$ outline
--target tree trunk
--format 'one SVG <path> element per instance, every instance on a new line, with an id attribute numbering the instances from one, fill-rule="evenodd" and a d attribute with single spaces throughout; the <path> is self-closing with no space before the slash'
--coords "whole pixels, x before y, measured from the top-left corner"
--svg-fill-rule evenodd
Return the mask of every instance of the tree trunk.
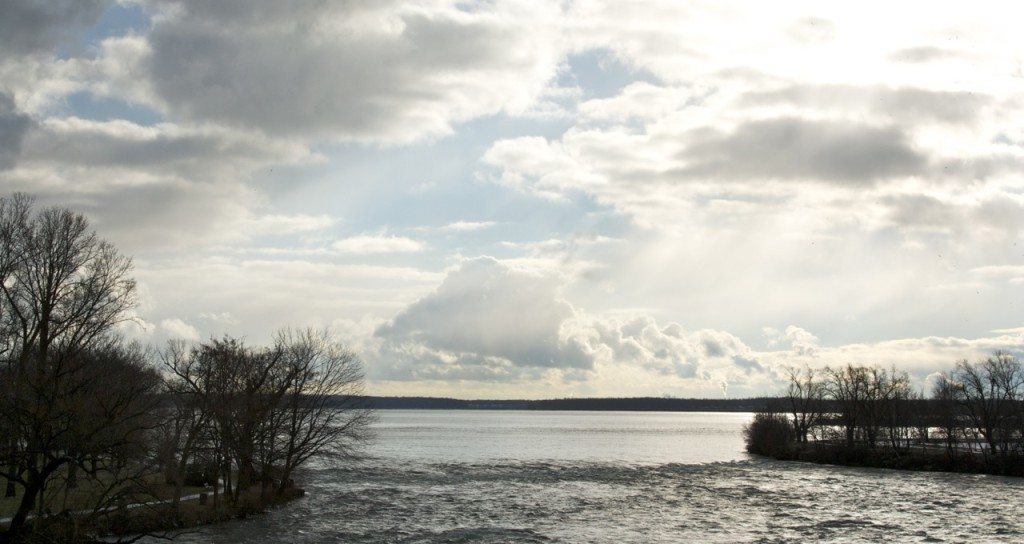
<path id="1" fill-rule="evenodd" d="M 224 464 L 223 469 L 224 486 L 223 487 L 224 490 L 223 495 L 225 499 L 233 503 L 234 499 L 232 490 L 231 467 L 230 462 Z"/>
<path id="2" fill-rule="evenodd" d="M 73 489 L 77 487 L 77 471 L 78 467 L 76 463 L 70 463 L 68 467 L 68 474 L 66 486 L 67 489 Z"/>
<path id="3" fill-rule="evenodd" d="M 172 500 L 172 512 L 175 517 L 179 514 L 180 504 L 184 482 L 184 478 L 187 460 L 184 454 L 183 454 L 179 462 L 176 463 L 175 473 L 174 490 Z"/>
<path id="4" fill-rule="evenodd" d="M 16 539 L 16 535 L 19 535 L 23 530 L 29 515 L 35 505 L 40 492 L 46 479 L 46 475 L 40 474 L 35 470 L 30 468 L 27 480 L 23 494 L 17 510 L 8 527 L 8 534 Z"/>
<path id="5" fill-rule="evenodd" d="M 20 468 L 17 462 L 15 462 L 18 448 L 17 440 L 12 434 L 8 444 L 8 451 L 11 461 L 9 468 L 4 497 L 9 498 L 16 496 L 16 489 L 14 480 L 20 475 Z"/>
<path id="6" fill-rule="evenodd" d="M 4 493 L 5 498 L 10 498 L 16 496 L 16 488 L 14 479 L 17 478 L 20 473 L 20 467 L 16 464 L 12 463 L 9 467 L 8 478 L 6 483 L 5 494 Z"/>
<path id="7" fill-rule="evenodd" d="M 23 530 L 29 514 L 33 507 L 39 490 L 38 486 L 34 485 L 26 486 L 26 487 L 17 511 L 13 517 L 8 527 L 8 534 L 12 536 L 19 535 Z"/>
<path id="8" fill-rule="evenodd" d="M 278 494 L 281 494 L 289 487 L 291 480 L 292 467 L 287 464 L 283 466 L 280 475 L 280 481 L 277 487 Z"/>

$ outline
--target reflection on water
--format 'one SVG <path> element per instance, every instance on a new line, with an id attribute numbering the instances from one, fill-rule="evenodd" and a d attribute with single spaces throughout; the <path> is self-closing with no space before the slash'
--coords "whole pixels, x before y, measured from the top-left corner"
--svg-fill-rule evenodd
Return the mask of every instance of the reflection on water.
<path id="1" fill-rule="evenodd" d="M 915 473 L 776 462 L 744 455 L 739 430 L 750 414 L 399 411 L 381 412 L 373 458 L 345 469 L 313 468 L 302 476 L 310 496 L 262 517 L 210 527 L 180 539 L 186 542 L 414 542 L 775 542 L 798 541 L 875 542 L 882 540 L 905 542 L 1020 541 L 1024 536 L 1021 480 L 982 476 Z"/>
<path id="2" fill-rule="evenodd" d="M 493 411 L 451 411 L 404 410 L 379 412 L 376 442 L 369 451 L 380 458 L 406 461 L 467 462 L 512 460 L 597 461 L 635 463 L 695 463 L 746 459 L 740 434 L 741 428 L 752 416 L 744 413 L 685 413 Z"/>

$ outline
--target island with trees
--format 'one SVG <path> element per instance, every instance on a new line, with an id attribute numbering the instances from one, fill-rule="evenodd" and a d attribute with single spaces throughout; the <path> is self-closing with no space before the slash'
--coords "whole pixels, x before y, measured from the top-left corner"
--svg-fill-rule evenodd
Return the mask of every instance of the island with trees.
<path id="1" fill-rule="evenodd" d="M 857 466 L 1024 476 L 1024 366 L 1016 357 L 1000 352 L 979 362 L 959 361 L 953 370 L 939 375 L 928 395 L 915 390 L 907 373 L 875 366 L 848 365 L 837 368 L 811 369 L 789 369 L 787 394 L 769 402 L 744 430 L 747 452 L 788 460 L 798 460 Z"/>
<path id="2" fill-rule="evenodd" d="M 0 542 L 91 542 L 100 537 L 133 539 L 142 534 L 170 535 L 182 527 L 248 515 L 303 494 L 294 483 L 295 474 L 309 459 L 342 460 L 353 457 L 367 435 L 371 414 L 364 401 L 360 358 L 333 341 L 325 331 L 283 329 L 269 346 L 257 347 L 229 337 L 193 344 L 177 341 L 158 349 L 146 348 L 126 337 L 124 324 L 132 320 L 138 297 L 130 259 L 97 235 L 83 216 L 60 206 L 39 209 L 28 195 L 0 198 L 0 487 Z"/>

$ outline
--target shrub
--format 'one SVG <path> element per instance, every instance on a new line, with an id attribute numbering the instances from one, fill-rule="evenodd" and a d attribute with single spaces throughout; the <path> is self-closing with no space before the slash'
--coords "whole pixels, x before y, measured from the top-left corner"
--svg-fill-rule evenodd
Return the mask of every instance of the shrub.
<path id="1" fill-rule="evenodd" d="M 753 421 L 746 425 L 743 432 L 746 445 L 746 451 L 753 454 L 780 457 L 787 456 L 791 451 L 791 445 L 795 437 L 795 432 L 788 418 L 780 414 L 768 412 L 755 413 Z"/>

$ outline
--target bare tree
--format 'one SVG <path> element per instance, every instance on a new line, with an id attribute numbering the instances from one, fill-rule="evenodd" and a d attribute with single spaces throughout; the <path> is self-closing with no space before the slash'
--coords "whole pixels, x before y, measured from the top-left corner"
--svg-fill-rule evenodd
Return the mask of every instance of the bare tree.
<path id="1" fill-rule="evenodd" d="M 827 391 L 824 382 L 821 378 L 820 372 L 806 366 L 802 369 L 792 368 L 787 369 L 788 378 L 789 380 L 786 398 L 792 420 L 793 428 L 798 442 L 807 442 L 809 432 L 819 424 L 823 415 L 824 399 Z"/>
<path id="2" fill-rule="evenodd" d="M 312 458 L 349 459 L 366 436 L 370 415 L 361 403 L 363 378 L 359 358 L 330 340 L 326 332 L 282 330 L 270 347 L 250 348 L 241 340 L 226 338 L 192 346 L 174 341 L 158 355 L 162 373 L 151 366 L 149 354 L 118 336 L 117 325 L 127 320 L 136 301 L 130 261 L 92 231 L 84 217 L 61 207 L 34 211 L 30 197 L 0 198 L 0 384 L 0 466 L 8 497 L 20 495 L 17 511 L 0 540 L 18 540 L 31 531 L 60 542 L 92 537 L 79 533 L 79 521 L 88 524 L 87 532 L 112 521 L 125 505 L 155 497 L 160 467 L 167 483 L 174 483 L 171 512 L 177 515 L 188 471 L 203 463 L 213 464 L 214 509 L 221 480 L 228 507 L 253 498 L 252 486 L 261 482 L 260 503 L 268 492 L 285 493 L 296 469 Z M 71 501 L 69 490 L 86 485 L 89 492 Z"/>
<path id="3" fill-rule="evenodd" d="M 976 363 L 960 360 L 954 370 L 940 375 L 933 385 L 930 398 L 914 389 L 909 375 L 896 369 L 848 364 L 843 367 L 825 369 L 819 381 L 810 370 L 789 369 L 789 382 L 786 397 L 780 400 L 788 402 L 795 442 L 804 441 L 801 435 L 832 436 L 836 423 L 844 436 L 845 447 L 852 452 L 862 445 L 868 450 L 884 449 L 898 457 L 908 453 L 916 446 L 927 446 L 933 437 L 941 437 L 947 457 L 940 462 L 957 467 L 956 455 L 963 449 L 986 454 L 981 465 L 985 471 L 1002 474 L 1020 473 L 1020 460 L 1024 453 L 1024 365 L 1008 353 L 998 352 L 991 357 Z M 890 456 L 862 450 L 854 455 L 862 460 L 873 463 L 889 463 Z M 819 406 L 827 406 L 826 413 L 816 412 L 810 399 L 816 397 L 816 385 L 822 390 Z M 831 455 L 829 448 L 810 448 L 812 453 Z M 976 460 L 971 457 L 968 466 L 977 467 Z"/>
<path id="4" fill-rule="evenodd" d="M 999 415 L 996 424 L 1000 452 L 1004 457 L 1012 452 L 1021 450 L 1022 412 L 1022 404 L 1024 404 L 1024 369 L 1018 359 L 1004 352 L 998 351 L 993 356 L 986 359 L 983 365 L 990 380 L 995 383 L 995 389 L 999 407 Z"/>
<path id="5" fill-rule="evenodd" d="M 158 426 L 157 410 L 160 378 L 148 365 L 137 345 L 124 343 L 116 339 L 105 339 L 98 344 L 49 364 L 43 382 L 31 380 L 23 385 L 27 392 L 22 398 L 45 398 L 46 402 L 30 403 L 17 410 L 15 431 L 26 437 L 19 450 L 21 471 L 12 478 L 22 489 L 23 495 L 8 530 L 9 535 L 18 535 L 24 527 L 33 507 L 38 508 L 35 531 L 42 531 L 53 519 L 62 520 L 61 514 L 86 510 L 98 516 L 119 499 L 145 492 L 146 479 L 153 471 L 150 461 L 150 431 Z M 87 482 L 91 490 L 89 502 L 72 506 L 54 492 L 66 491 L 80 484 L 80 480 Z M 31 358 L 28 376 L 37 377 L 34 366 L 40 361 Z M 56 511 L 52 517 L 43 514 Z"/>
<path id="6" fill-rule="evenodd" d="M 236 506 L 253 484 L 259 482 L 261 502 L 273 491 L 277 496 L 289 490 L 295 469 L 314 457 L 339 460 L 352 458 L 367 435 L 371 412 L 363 406 L 361 362 L 355 354 L 332 341 L 326 331 L 283 329 L 276 337 L 273 347 L 252 349 L 236 338 L 214 339 L 190 348 L 180 343 L 171 343 L 161 356 L 167 376 L 167 389 L 174 416 L 169 419 L 164 434 L 168 452 L 169 473 L 179 496 L 187 467 L 205 452 L 218 468 L 228 502 Z"/>
<path id="7" fill-rule="evenodd" d="M 0 199 L 0 280 L 0 352 L 10 391 L 1 398 L 8 404 L 2 408 L 9 434 L 6 455 L 10 469 L 5 475 L 8 485 L 23 486 L 22 500 L 9 528 L 9 534 L 21 531 L 48 478 L 72 464 L 77 446 L 71 439 L 80 440 L 89 435 L 75 434 L 65 418 L 75 415 L 75 409 L 62 401 L 75 391 L 94 378 L 85 362 L 99 346 L 108 345 L 108 337 L 117 324 L 129 319 L 128 311 L 135 305 L 135 282 L 129 276 L 132 264 L 109 243 L 97 237 L 84 217 L 64 208 L 46 208 L 33 213 L 31 199 L 18 195 L 9 199 Z M 117 421 L 124 414 L 112 412 L 108 415 Z M 85 424 L 81 418 L 72 418 L 76 425 Z M 93 434 L 99 431 L 86 424 Z"/>
<path id="8" fill-rule="evenodd" d="M 1022 384 L 1024 384 L 1024 370 L 1015 358 L 1004 353 L 997 353 L 993 356 L 975 365 L 965 360 L 958 362 L 955 373 L 962 404 L 973 422 L 973 426 L 984 439 L 990 453 L 1008 454 L 1015 442 L 1014 435 L 1019 424 L 1018 416 L 1020 409 Z"/>
<path id="9" fill-rule="evenodd" d="M 363 376 L 361 362 L 355 354 L 332 341 L 327 331 L 316 331 L 308 329 L 302 331 L 284 330 L 278 334 L 276 342 L 283 354 L 291 381 L 280 406 L 281 424 L 279 432 L 282 444 L 280 458 L 279 491 L 283 490 L 291 481 L 293 471 L 311 458 L 319 456 L 334 459 L 351 458 L 367 437 L 367 428 L 371 420 L 371 413 L 362 399 Z"/>
<path id="10" fill-rule="evenodd" d="M 889 370 L 879 369 L 873 373 L 875 377 L 876 402 L 879 407 L 889 446 L 894 453 L 899 454 L 905 453 L 909 449 L 913 434 L 922 428 L 915 419 L 914 403 L 920 399 L 920 395 L 913 390 L 908 373 L 902 372 L 897 372 L 894 367 Z"/>
<path id="11" fill-rule="evenodd" d="M 932 398 L 936 409 L 935 413 L 947 452 L 952 455 L 957 451 L 961 435 L 963 430 L 959 415 L 959 406 L 961 402 L 962 387 L 956 380 L 952 372 L 939 375 L 932 389 Z"/>
<path id="12" fill-rule="evenodd" d="M 231 501 L 236 503 L 262 473 L 263 467 L 257 465 L 260 460 L 260 448 L 272 431 L 270 422 L 290 383 L 292 370 L 283 364 L 283 353 L 279 347 L 256 349 L 248 348 L 241 340 L 227 338 L 200 345 L 197 351 L 202 365 L 210 365 L 211 387 L 211 401 L 213 420 L 224 457 L 231 460 L 235 467 L 235 480 Z M 227 494 L 232 474 L 229 470 L 225 475 Z"/>
<path id="13" fill-rule="evenodd" d="M 21 271 L 27 253 L 23 246 L 26 242 L 32 203 L 32 199 L 25 194 L 16 194 L 10 198 L 0 198 L 0 285 L 7 285 L 16 272 Z M 15 352 L 18 346 L 19 332 L 18 322 L 12 309 L 0 299 L 0 373 L 4 378 L 3 383 L 17 384 L 21 376 L 21 369 L 15 363 L 19 358 Z M 20 469 L 16 462 L 19 446 L 19 437 L 15 431 L 15 423 L 11 417 L 14 413 L 4 409 L 0 414 L 0 428 L 7 440 L 4 456 L 8 465 L 8 478 L 6 478 L 5 497 L 13 497 L 17 494 L 14 477 L 18 476 Z M 20 388 L 12 385 L 0 391 L 3 396 L 0 400 L 7 407 L 20 405 Z"/>
<path id="14" fill-rule="evenodd" d="M 849 365 L 835 369 L 827 369 L 830 381 L 828 387 L 829 393 L 836 403 L 839 411 L 838 416 L 844 429 L 845 441 L 848 448 L 854 448 L 857 438 L 857 433 L 864 421 L 862 410 L 869 396 L 870 380 L 867 368 Z"/>
<path id="15" fill-rule="evenodd" d="M 170 468 L 169 475 L 174 484 L 174 489 L 171 503 L 174 516 L 178 513 L 188 465 L 193 460 L 200 448 L 212 416 L 210 372 L 214 369 L 209 365 L 203 365 L 198 350 L 190 347 L 183 341 L 169 341 L 165 349 L 159 356 L 160 363 L 168 375 L 165 384 L 170 413 L 166 421 L 163 460 Z"/>

